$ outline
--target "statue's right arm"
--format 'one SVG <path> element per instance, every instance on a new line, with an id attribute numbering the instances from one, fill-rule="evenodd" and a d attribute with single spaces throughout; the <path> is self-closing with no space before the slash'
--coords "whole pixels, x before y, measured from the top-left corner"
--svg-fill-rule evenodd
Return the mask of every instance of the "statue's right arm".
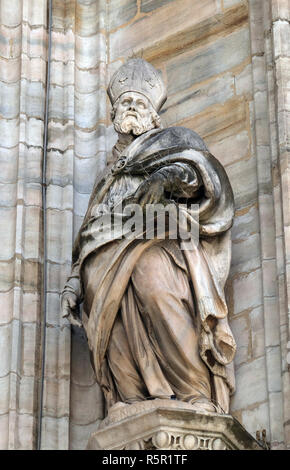
<path id="1" fill-rule="evenodd" d="M 73 266 L 71 274 L 66 283 L 61 296 L 61 307 L 62 317 L 67 319 L 74 325 L 81 327 L 82 323 L 80 317 L 80 311 L 79 306 L 81 302 L 81 287 L 78 269 L 78 262 Z"/>

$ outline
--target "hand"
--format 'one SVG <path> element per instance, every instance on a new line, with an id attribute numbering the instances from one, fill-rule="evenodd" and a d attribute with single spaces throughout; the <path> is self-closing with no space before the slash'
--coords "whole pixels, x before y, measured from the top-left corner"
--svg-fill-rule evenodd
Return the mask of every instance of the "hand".
<path id="1" fill-rule="evenodd" d="M 76 294 L 70 291 L 64 291 L 61 298 L 61 305 L 62 317 L 64 318 L 68 318 L 71 324 L 80 327 L 82 327 L 82 323 L 80 318 L 79 315 L 79 307 L 78 298 Z"/>
<path id="2" fill-rule="evenodd" d="M 162 201 L 164 194 L 164 188 L 165 180 L 163 176 L 156 173 L 152 175 L 152 176 L 142 183 L 140 185 L 134 195 L 134 199 L 135 203 L 140 204 L 143 210 L 146 206 L 146 204 L 156 204 Z"/>

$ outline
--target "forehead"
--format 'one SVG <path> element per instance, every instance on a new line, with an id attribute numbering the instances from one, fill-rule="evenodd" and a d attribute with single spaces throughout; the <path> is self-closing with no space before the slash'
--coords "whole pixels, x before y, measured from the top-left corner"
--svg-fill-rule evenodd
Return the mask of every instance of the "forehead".
<path id="1" fill-rule="evenodd" d="M 135 99 L 135 100 L 139 99 L 146 103 L 149 101 L 147 97 L 144 97 L 146 96 L 142 94 L 137 92 L 130 91 L 123 93 L 120 97 L 120 101 L 124 100 L 125 99 Z"/>

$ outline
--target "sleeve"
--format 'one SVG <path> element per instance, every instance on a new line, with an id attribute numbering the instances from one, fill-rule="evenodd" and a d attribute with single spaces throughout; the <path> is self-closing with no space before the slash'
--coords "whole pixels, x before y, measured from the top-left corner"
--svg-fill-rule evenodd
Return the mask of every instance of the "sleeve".
<path id="1" fill-rule="evenodd" d="M 165 182 L 165 190 L 169 192 L 176 197 L 191 198 L 201 185 L 201 180 L 197 173 L 189 164 L 185 163 L 177 163 L 179 162 L 166 166 L 158 170 L 155 174 L 164 178 Z"/>
<path id="2" fill-rule="evenodd" d="M 67 280 L 63 290 L 63 294 L 65 292 L 72 292 L 76 294 L 79 299 L 80 303 L 82 299 L 82 292 L 80 279 L 79 274 L 79 261 L 72 266 L 72 270 L 70 275 Z"/>

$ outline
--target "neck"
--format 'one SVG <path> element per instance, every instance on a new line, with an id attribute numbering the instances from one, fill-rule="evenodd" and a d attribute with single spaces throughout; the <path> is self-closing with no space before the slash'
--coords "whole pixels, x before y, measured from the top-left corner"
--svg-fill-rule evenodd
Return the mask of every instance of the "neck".
<path id="1" fill-rule="evenodd" d="M 135 136 L 131 134 L 124 134 L 118 133 L 118 139 L 112 151 L 113 151 L 113 154 L 117 159 L 126 147 L 130 145 L 137 136 Z"/>

